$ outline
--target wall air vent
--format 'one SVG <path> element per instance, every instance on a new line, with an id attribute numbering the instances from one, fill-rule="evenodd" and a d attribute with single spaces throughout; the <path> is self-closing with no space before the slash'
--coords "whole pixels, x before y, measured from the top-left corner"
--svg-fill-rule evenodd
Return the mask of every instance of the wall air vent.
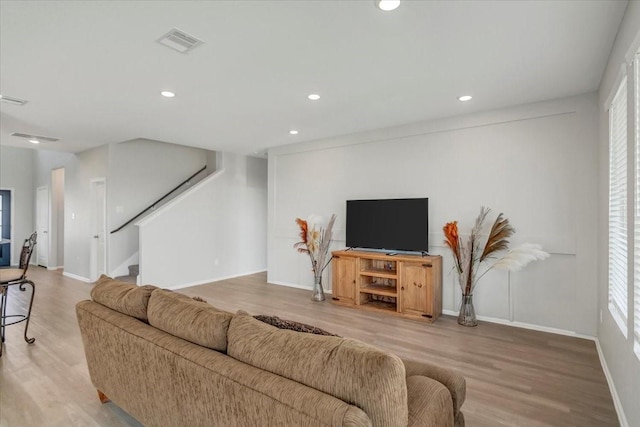
<path id="1" fill-rule="evenodd" d="M 175 28 L 174 28 L 157 40 L 158 43 L 178 51 L 185 54 L 204 43 L 204 42 L 195 37 Z"/>
<path id="2" fill-rule="evenodd" d="M 30 140 L 36 140 L 42 142 L 55 142 L 59 140 L 58 138 L 49 137 L 36 135 L 14 132 L 10 134 L 13 136 L 23 138 Z"/>
<path id="3" fill-rule="evenodd" d="M 6 96 L 4 95 L 0 95 L 0 101 L 10 104 L 15 105 L 21 106 L 27 103 L 28 101 L 21 99 L 13 97 Z"/>

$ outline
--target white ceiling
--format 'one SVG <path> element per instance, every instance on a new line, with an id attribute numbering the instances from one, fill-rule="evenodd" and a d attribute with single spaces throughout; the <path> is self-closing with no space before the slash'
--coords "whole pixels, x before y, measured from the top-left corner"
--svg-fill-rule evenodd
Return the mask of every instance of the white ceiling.
<path id="1" fill-rule="evenodd" d="M 0 103 L 0 144 L 16 146 L 33 146 L 24 140 L 9 135 L 15 132 L 57 137 L 60 141 L 38 147 L 75 152 L 103 144 L 142 138 L 247 154 L 274 146 L 596 91 L 626 7 L 627 1 L 405 1 L 395 12 L 383 12 L 374 7 L 373 0 L 345 1 L 0 1 L 0 94 L 29 100 L 23 107 Z M 188 54 L 182 54 L 154 42 L 174 26 L 206 42 Z M 462 94 L 473 94 L 474 100 L 463 104 L 455 99 Z M 160 90 L 172 90 L 178 95 L 170 100 L 159 95 Z M 317 102 L 306 99 L 314 91 L 323 97 Z M 299 130 L 299 135 L 289 135 L 290 128 Z"/>

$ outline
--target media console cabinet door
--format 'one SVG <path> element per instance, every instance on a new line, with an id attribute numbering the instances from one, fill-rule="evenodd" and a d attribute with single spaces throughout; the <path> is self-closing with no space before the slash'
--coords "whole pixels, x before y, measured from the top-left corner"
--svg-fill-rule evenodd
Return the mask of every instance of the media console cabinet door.
<path id="1" fill-rule="evenodd" d="M 433 298 L 432 292 L 431 275 L 431 267 L 420 262 L 404 262 L 401 271 L 401 288 L 402 296 L 401 300 L 402 308 L 401 312 L 407 314 L 411 314 L 411 312 L 433 316 L 432 304 L 429 303 Z"/>
<path id="2" fill-rule="evenodd" d="M 333 272 L 332 295 L 334 299 L 338 299 L 339 301 L 353 303 L 356 296 L 356 259 L 351 257 L 336 257 L 333 261 Z"/>

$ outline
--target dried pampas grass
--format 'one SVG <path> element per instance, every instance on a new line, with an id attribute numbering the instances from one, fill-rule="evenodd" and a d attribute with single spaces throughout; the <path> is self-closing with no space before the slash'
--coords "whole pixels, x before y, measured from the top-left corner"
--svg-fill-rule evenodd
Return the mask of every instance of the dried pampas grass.
<path id="1" fill-rule="evenodd" d="M 515 271 L 519 271 L 531 262 L 543 260 L 549 257 L 550 255 L 542 249 L 541 245 L 528 243 L 524 243 L 508 251 L 506 254 L 493 264 L 493 268 L 502 270 Z"/>
<path id="2" fill-rule="evenodd" d="M 487 235 L 485 231 L 485 221 L 491 209 L 482 207 L 469 236 L 468 241 L 463 245 L 458 233 L 457 221 L 447 223 L 443 228 L 445 239 L 445 244 L 451 249 L 454 260 L 455 269 L 458 274 L 459 284 L 463 295 L 471 295 L 478 281 L 488 272 L 494 268 L 503 270 L 514 271 L 520 270 L 533 261 L 545 260 L 550 255 L 537 244 L 525 243 L 509 250 L 509 240 L 515 232 L 508 219 L 504 217 L 502 213 L 498 215 Z M 486 265 L 485 271 L 479 272 L 481 265 Z M 490 260 L 495 260 L 492 264 Z"/>

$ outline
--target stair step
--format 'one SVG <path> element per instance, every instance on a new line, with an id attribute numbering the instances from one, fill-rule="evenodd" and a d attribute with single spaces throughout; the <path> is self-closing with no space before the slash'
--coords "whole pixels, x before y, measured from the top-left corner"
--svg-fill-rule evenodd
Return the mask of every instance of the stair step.
<path id="1" fill-rule="evenodd" d="M 138 276 L 139 274 L 139 265 L 135 264 L 137 265 L 131 265 L 128 267 L 129 271 L 129 275 L 134 276 Z"/>
<path id="2" fill-rule="evenodd" d="M 115 280 L 136 284 L 137 282 L 137 277 L 135 276 L 130 275 L 126 276 L 121 276 L 115 277 Z"/>

